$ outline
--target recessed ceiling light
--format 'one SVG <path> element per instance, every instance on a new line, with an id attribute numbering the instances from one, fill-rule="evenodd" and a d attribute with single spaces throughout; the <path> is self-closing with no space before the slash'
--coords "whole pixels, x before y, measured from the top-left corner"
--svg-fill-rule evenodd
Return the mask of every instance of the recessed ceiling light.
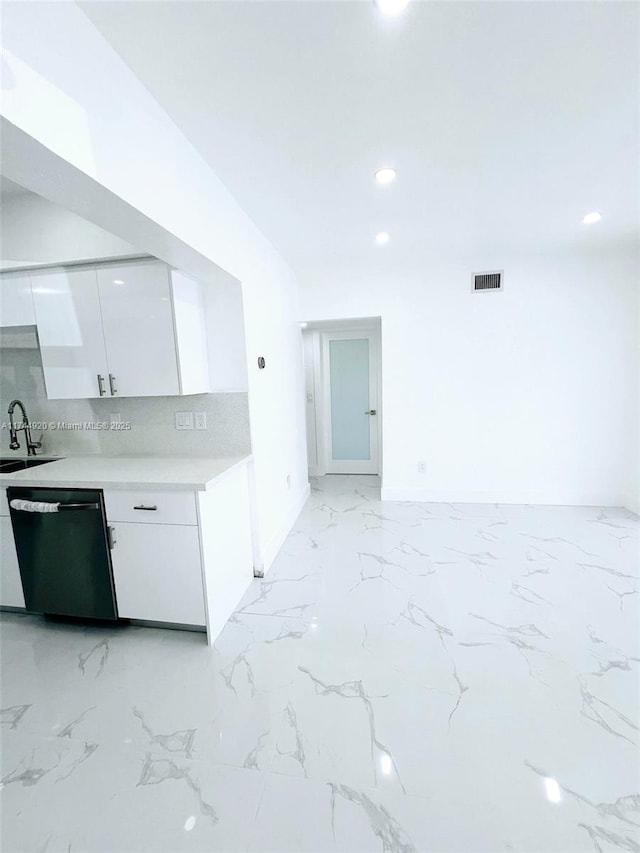
<path id="1" fill-rule="evenodd" d="M 375 240 L 378 245 L 385 245 L 390 240 L 390 235 L 386 232 L 381 232 L 376 235 Z"/>
<path id="2" fill-rule="evenodd" d="M 375 0 L 375 3 L 381 13 L 386 16 L 396 16 L 402 13 L 408 5 L 409 0 Z"/>
<path id="3" fill-rule="evenodd" d="M 596 211 L 587 214 L 583 217 L 582 222 L 589 225 L 594 224 L 600 221 L 602 217 L 600 213 Z"/>
<path id="4" fill-rule="evenodd" d="M 384 185 L 390 184 L 395 179 L 397 174 L 395 169 L 389 167 L 385 167 L 376 171 L 375 176 L 378 183 Z"/>
<path id="5" fill-rule="evenodd" d="M 308 323 L 305 321 L 299 323 L 300 327 L 300 328 L 304 329 L 307 328 Z"/>

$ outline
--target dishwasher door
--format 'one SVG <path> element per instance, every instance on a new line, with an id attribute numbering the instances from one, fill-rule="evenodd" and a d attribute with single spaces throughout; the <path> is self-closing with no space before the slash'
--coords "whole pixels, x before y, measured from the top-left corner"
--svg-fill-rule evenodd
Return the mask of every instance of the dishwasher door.
<path id="1" fill-rule="evenodd" d="M 8 487 L 7 493 L 26 607 L 28 611 L 59 615 L 105 619 L 117 619 L 117 610 L 102 490 L 30 488 Z M 60 503 L 59 511 L 43 513 L 15 509 L 10 505 L 14 499 Z"/>

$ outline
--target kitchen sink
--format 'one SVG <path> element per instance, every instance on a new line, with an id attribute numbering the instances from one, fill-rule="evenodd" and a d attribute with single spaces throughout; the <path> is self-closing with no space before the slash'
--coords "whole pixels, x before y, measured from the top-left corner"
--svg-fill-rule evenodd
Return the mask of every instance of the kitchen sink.
<path id="1" fill-rule="evenodd" d="M 0 458 L 0 474 L 7 473 L 12 473 L 17 471 L 31 468 L 56 461 L 61 457 L 30 457 L 25 459 L 7 458 Z"/>

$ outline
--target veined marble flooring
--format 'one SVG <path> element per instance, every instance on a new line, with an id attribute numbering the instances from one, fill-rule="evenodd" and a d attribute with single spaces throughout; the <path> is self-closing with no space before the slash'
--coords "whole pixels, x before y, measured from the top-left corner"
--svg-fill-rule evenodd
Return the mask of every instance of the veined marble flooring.
<path id="1" fill-rule="evenodd" d="M 376 477 L 328 477 L 312 482 L 313 494 L 266 580 L 256 581 L 212 650 L 201 635 L 141 628 L 107 629 L 56 624 L 25 616 L 2 614 L 2 728 L 2 850 L 56 853 L 169 851 L 363 851 L 462 853 L 509 851 L 556 853 L 640 851 L 639 738 L 639 522 L 623 509 L 381 503 Z"/>

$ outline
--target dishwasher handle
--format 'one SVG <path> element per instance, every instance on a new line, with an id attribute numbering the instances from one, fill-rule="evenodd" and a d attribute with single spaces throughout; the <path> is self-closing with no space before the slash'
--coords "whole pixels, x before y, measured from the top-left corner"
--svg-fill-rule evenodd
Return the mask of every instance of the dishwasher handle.
<path id="1" fill-rule="evenodd" d="M 58 511 L 67 511 L 90 510 L 100 510 L 100 504 L 96 502 L 94 503 L 86 502 L 88 503 L 66 503 L 68 504 L 60 503 L 59 506 Z"/>
<path id="2" fill-rule="evenodd" d="M 34 514 L 53 514 L 62 511 L 93 510 L 100 510 L 102 506 L 97 502 L 67 503 L 44 501 L 34 501 L 26 499 L 15 498 L 10 500 L 9 505 L 15 511 L 26 512 Z"/>

